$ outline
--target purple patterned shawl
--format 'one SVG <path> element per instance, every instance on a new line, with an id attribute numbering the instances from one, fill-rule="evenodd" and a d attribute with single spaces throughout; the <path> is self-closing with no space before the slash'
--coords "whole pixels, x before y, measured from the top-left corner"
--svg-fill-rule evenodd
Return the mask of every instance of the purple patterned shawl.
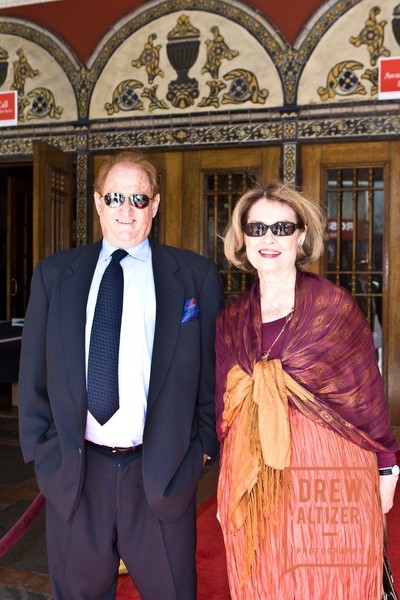
<path id="1" fill-rule="evenodd" d="M 397 452 L 398 446 L 390 426 L 387 405 L 381 376 L 377 364 L 371 331 L 367 322 L 354 299 L 348 291 L 315 274 L 298 270 L 296 282 L 296 292 L 294 316 L 285 333 L 285 338 L 279 358 L 285 371 L 294 379 L 314 395 L 318 402 L 306 405 L 294 396 L 288 398 L 303 414 L 340 434 L 363 448 L 377 452 Z M 227 374 L 236 363 L 250 376 L 253 372 L 253 365 L 261 359 L 261 319 L 259 285 L 258 279 L 248 293 L 244 294 L 239 300 L 224 308 L 218 317 L 216 346 L 217 358 L 217 430 L 221 441 L 227 434 L 227 424 L 222 421 L 223 401 Z"/>

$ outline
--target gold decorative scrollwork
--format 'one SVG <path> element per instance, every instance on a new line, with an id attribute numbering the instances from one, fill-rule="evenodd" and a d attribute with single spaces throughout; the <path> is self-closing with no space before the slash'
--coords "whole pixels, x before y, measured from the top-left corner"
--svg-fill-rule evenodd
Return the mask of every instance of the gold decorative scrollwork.
<path id="1" fill-rule="evenodd" d="M 199 37 L 200 35 L 200 30 L 191 24 L 189 17 L 184 14 L 178 18 L 176 26 L 169 32 L 167 36 L 168 40 L 184 38 Z"/>
<path id="2" fill-rule="evenodd" d="M 205 42 L 207 49 L 207 60 L 202 69 L 201 74 L 209 72 L 213 79 L 217 79 L 219 75 L 219 69 L 223 59 L 231 60 L 239 55 L 238 51 L 231 50 L 226 43 L 223 36 L 221 35 L 217 26 L 213 26 L 210 30 L 214 37 L 214 40 L 206 40 Z"/>
<path id="3" fill-rule="evenodd" d="M 143 87 L 143 84 L 137 80 L 129 79 L 121 82 L 114 90 L 111 103 L 106 103 L 104 106 L 109 116 L 110 116 L 121 111 L 144 110 L 144 106 L 135 90 Z"/>
<path id="4" fill-rule="evenodd" d="M 233 81 L 232 82 L 229 88 L 229 92 L 223 95 L 222 104 L 234 103 L 239 104 L 249 101 L 255 104 L 264 104 L 266 99 L 269 95 L 268 90 L 264 89 L 260 90 L 256 76 L 251 72 L 244 69 L 235 69 L 224 75 L 224 79 Z"/>
<path id="5" fill-rule="evenodd" d="M 42 87 L 30 91 L 27 97 L 31 99 L 31 108 L 26 116 L 27 121 L 34 119 L 43 119 L 48 116 L 52 119 L 59 119 L 63 112 L 62 106 L 57 106 L 53 93 L 49 89 Z"/>
<path id="6" fill-rule="evenodd" d="M 169 107 L 168 103 L 161 99 L 161 101 L 157 96 L 157 92 L 158 86 L 156 85 L 150 88 L 144 88 L 142 94 L 142 98 L 146 98 L 150 100 L 149 107 L 150 112 L 155 109 L 168 109 Z"/>
<path id="7" fill-rule="evenodd" d="M 326 87 L 319 87 L 317 91 L 321 98 L 324 102 L 335 97 L 336 94 L 345 96 L 359 94 L 363 95 L 367 94 L 365 87 L 360 83 L 359 79 L 355 73 L 355 71 L 363 68 L 363 64 L 356 61 L 343 61 L 338 63 L 330 70 L 328 74 Z"/>
<path id="8" fill-rule="evenodd" d="M 221 90 L 227 87 L 225 83 L 220 80 L 210 80 L 205 83 L 210 87 L 210 92 L 208 98 L 204 97 L 198 104 L 199 107 L 205 107 L 212 106 L 217 109 L 220 105 L 220 102 L 218 98 L 218 95 Z"/>
<path id="9" fill-rule="evenodd" d="M 377 95 L 379 90 L 379 75 L 378 68 L 375 68 L 371 69 L 366 69 L 366 71 L 362 74 L 361 79 L 364 79 L 368 81 L 372 84 L 371 91 L 371 95 Z"/>
<path id="10" fill-rule="evenodd" d="M 63 107 L 57 105 L 53 92 L 47 88 L 42 86 L 35 88 L 26 94 L 25 89 L 27 79 L 32 79 L 36 77 L 40 74 L 39 70 L 33 68 L 26 57 L 23 49 L 20 47 L 17 51 L 18 60 L 13 61 L 13 82 L 10 87 L 18 92 L 18 121 L 23 122 L 26 120 L 50 118 L 55 119 L 59 119 L 64 111 Z M 24 111 L 30 104 L 30 109 L 25 116 Z"/>
<path id="11" fill-rule="evenodd" d="M 387 23 L 386 21 L 377 22 L 377 16 L 380 12 L 379 7 L 374 7 L 370 10 L 369 17 L 365 22 L 365 26 L 357 37 L 351 36 L 350 41 L 356 48 L 366 44 L 370 57 L 371 66 L 375 66 L 380 56 L 390 56 L 390 52 L 383 46 L 384 38 L 384 29 Z"/>
<path id="12" fill-rule="evenodd" d="M 145 67 L 148 77 L 149 84 L 152 84 L 156 76 L 164 77 L 164 73 L 162 69 L 159 68 L 159 62 L 161 45 L 154 46 L 153 42 L 157 38 L 157 34 L 153 33 L 148 36 L 148 40 L 142 52 L 138 58 L 131 61 L 131 66 L 138 68 Z"/>
<path id="13" fill-rule="evenodd" d="M 48 117 L 56 119 L 60 118 L 64 108 L 57 106 L 53 93 L 48 88 L 40 87 L 29 92 L 27 97 L 32 100 L 30 109 L 27 114 L 26 119 L 29 120 L 36 118 L 43 118 Z"/>
<path id="14" fill-rule="evenodd" d="M 24 112 L 26 108 L 30 103 L 28 99 L 24 96 L 22 96 L 22 97 L 18 95 L 18 121 L 20 122 L 24 122 L 25 120 Z"/>
<path id="15" fill-rule="evenodd" d="M 33 78 L 39 75 L 39 70 L 32 68 L 27 59 L 22 48 L 17 49 L 18 60 L 13 62 L 14 75 L 14 79 L 10 89 L 17 90 L 19 96 L 25 96 L 25 84 L 27 78 Z"/>

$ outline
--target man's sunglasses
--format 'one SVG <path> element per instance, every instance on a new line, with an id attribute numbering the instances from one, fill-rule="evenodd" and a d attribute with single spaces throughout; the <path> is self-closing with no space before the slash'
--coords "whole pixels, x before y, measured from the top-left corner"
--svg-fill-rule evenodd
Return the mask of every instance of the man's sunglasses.
<path id="1" fill-rule="evenodd" d="M 117 192 L 109 193 L 102 196 L 104 199 L 106 205 L 112 208 L 115 208 L 123 205 L 127 197 L 131 205 L 137 208 L 141 209 L 145 208 L 149 205 L 150 201 L 150 197 L 144 194 L 136 193 L 132 194 L 129 196 L 124 196 L 123 194 Z"/>
<path id="2" fill-rule="evenodd" d="M 269 229 L 271 229 L 272 234 L 276 236 L 290 236 L 294 234 L 295 230 L 304 227 L 303 223 L 295 223 L 287 221 L 282 221 L 269 225 L 259 222 L 251 222 L 247 223 L 243 226 L 243 230 L 246 235 L 252 237 L 261 237 L 265 235 Z"/>

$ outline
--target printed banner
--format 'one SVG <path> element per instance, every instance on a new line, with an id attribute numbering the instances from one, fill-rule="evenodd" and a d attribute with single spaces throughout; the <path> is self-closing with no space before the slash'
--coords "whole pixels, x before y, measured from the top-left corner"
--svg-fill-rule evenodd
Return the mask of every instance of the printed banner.
<path id="1" fill-rule="evenodd" d="M 17 91 L 8 91 L 0 92 L 0 126 L 4 127 L 7 126 L 16 126 L 18 123 L 18 96 Z"/>
<path id="2" fill-rule="evenodd" d="M 378 62 L 379 78 L 379 86 L 378 97 L 383 100 L 392 99 L 400 99 L 400 57 L 391 57 L 385 58 L 381 57 Z"/>

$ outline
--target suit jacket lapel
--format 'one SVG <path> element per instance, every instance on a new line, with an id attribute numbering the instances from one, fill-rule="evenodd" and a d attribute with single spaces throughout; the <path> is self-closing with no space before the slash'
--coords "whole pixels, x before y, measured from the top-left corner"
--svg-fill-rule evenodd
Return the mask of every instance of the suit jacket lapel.
<path id="1" fill-rule="evenodd" d="M 77 258 L 66 270 L 64 279 L 61 285 L 61 321 L 62 339 L 64 346 L 68 372 L 73 395 L 80 410 L 85 406 L 86 398 L 85 347 L 85 337 L 86 307 L 89 290 L 101 247 L 101 242 L 87 246 Z"/>
<path id="2" fill-rule="evenodd" d="M 184 285 L 176 276 L 179 269 L 178 265 L 172 256 L 161 246 L 153 242 L 151 245 L 156 298 L 156 320 L 148 401 L 148 410 L 159 394 L 167 374 L 172 360 L 180 326 L 184 301 Z"/>

